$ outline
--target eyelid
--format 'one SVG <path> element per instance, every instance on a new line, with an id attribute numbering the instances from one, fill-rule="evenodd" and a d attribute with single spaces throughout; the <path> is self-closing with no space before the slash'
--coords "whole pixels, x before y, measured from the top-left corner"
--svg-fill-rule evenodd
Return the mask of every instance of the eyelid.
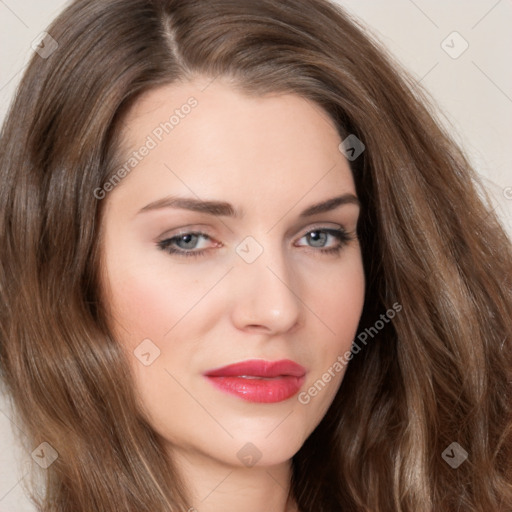
<path id="1" fill-rule="evenodd" d="M 214 231 L 211 225 L 199 224 L 191 224 L 185 226 L 169 229 L 160 234 L 157 238 L 157 240 L 163 240 L 186 234 L 191 234 L 191 233 L 207 235 L 212 238 L 214 237 L 205 231 Z"/>
<path id="2" fill-rule="evenodd" d="M 303 235 L 315 230 L 319 230 L 326 229 L 326 230 L 331 229 L 345 230 L 344 226 L 338 223 L 333 222 L 331 223 L 327 222 L 321 223 L 323 222 L 317 222 L 319 223 L 308 224 L 303 228 L 298 231 L 303 233 Z"/>

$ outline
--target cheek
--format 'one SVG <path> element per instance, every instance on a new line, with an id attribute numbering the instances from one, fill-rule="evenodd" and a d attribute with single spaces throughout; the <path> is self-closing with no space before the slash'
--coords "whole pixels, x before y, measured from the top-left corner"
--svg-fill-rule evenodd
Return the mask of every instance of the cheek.
<path id="1" fill-rule="evenodd" d="M 122 340 L 126 340 L 127 336 L 138 339 L 147 337 L 162 340 L 170 330 L 194 308 L 200 298 L 207 292 L 212 280 L 215 276 L 206 276 L 202 280 L 189 272 L 169 271 L 165 264 L 153 265 L 130 264 L 112 266 L 108 276 L 110 289 L 110 295 L 109 299 L 117 326 L 116 331 L 120 332 Z"/>
<path id="2" fill-rule="evenodd" d="M 125 350 L 133 371 L 140 408 L 153 426 L 169 440 L 181 429 L 176 426 L 174 415 L 169 413 L 169 405 L 183 417 L 201 417 L 201 410 L 179 383 L 186 383 L 187 373 L 193 366 L 194 340 L 203 338 L 210 325 L 205 315 L 208 310 L 201 309 L 202 316 L 197 316 L 194 306 L 211 285 L 210 279 L 191 279 L 190 273 L 169 272 L 164 268 L 156 266 L 151 268 L 126 262 L 113 267 L 109 273 L 110 301 L 114 317 L 114 335 Z M 191 388 L 187 381 L 185 388 Z"/>
<path id="3" fill-rule="evenodd" d="M 314 302 L 318 318 L 324 325 L 324 353 L 331 355 L 349 347 L 356 333 L 363 307 L 365 296 L 365 280 L 362 262 L 359 251 L 354 248 L 340 267 L 323 276 L 323 286 L 315 286 L 314 291 Z"/>
<path id="4" fill-rule="evenodd" d="M 314 346 L 310 346 L 310 359 L 313 363 L 311 371 L 305 384 L 303 393 L 298 397 L 301 404 L 315 409 L 317 421 L 321 418 L 330 405 L 340 385 L 347 367 L 351 359 L 350 351 L 356 335 L 365 299 L 365 280 L 361 257 L 354 257 L 347 261 L 345 265 L 337 271 L 331 271 L 325 287 L 316 287 L 312 301 L 315 305 L 315 312 L 322 325 L 321 330 L 315 340 Z"/>
<path id="5" fill-rule="evenodd" d="M 159 339 L 170 328 L 173 316 L 172 312 L 176 305 L 170 299 L 169 294 L 164 287 L 155 285 L 151 276 L 134 275 L 126 274 L 122 278 L 118 276 L 111 279 L 111 285 L 112 293 L 111 302 L 115 325 L 115 332 L 119 334 L 118 339 L 125 344 L 129 340 L 129 344 L 138 343 L 144 338 Z"/>

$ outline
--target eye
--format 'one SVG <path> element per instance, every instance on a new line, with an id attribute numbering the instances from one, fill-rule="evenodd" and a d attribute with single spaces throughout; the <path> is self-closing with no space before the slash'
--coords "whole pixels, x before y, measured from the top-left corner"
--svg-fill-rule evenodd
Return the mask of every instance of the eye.
<path id="1" fill-rule="evenodd" d="M 199 243 L 201 239 L 206 240 L 212 240 L 207 234 L 200 232 L 186 232 L 161 241 L 157 244 L 159 248 L 171 254 L 175 254 L 181 256 L 200 256 L 205 254 L 207 250 L 204 245 L 204 243 Z"/>
<path id="2" fill-rule="evenodd" d="M 309 247 L 316 248 L 323 253 L 339 253 L 344 246 L 354 238 L 348 232 L 343 229 L 321 228 L 316 228 L 306 233 L 300 240 L 306 239 Z"/>

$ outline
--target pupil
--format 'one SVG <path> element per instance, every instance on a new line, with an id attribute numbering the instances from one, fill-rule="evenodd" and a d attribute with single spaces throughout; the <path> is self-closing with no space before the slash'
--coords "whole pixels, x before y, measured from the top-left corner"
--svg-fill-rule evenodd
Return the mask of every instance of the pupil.
<path id="1" fill-rule="evenodd" d="M 316 247 L 322 247 L 325 243 L 325 239 L 327 235 L 328 234 L 318 231 L 314 231 L 310 233 L 310 239 L 313 243 L 312 245 Z"/>
<path id="2" fill-rule="evenodd" d="M 195 245 L 195 241 L 194 237 L 198 236 L 197 235 L 189 234 L 182 236 L 180 242 L 182 242 L 182 248 L 191 248 Z"/>

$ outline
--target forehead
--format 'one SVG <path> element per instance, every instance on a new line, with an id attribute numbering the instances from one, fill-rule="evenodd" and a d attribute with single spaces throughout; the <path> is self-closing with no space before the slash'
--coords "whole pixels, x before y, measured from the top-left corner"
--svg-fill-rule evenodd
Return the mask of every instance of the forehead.
<path id="1" fill-rule="evenodd" d="M 125 118 L 123 134 L 126 142 L 136 142 L 143 135 L 152 135 L 160 143 L 184 142 L 188 138 L 195 139 L 199 142 L 223 142 L 236 148 L 236 144 L 247 142 L 249 146 L 267 152 L 279 149 L 286 151 L 296 141 L 295 154 L 302 149 L 310 151 L 322 141 L 326 144 L 336 142 L 339 136 L 334 123 L 326 111 L 316 103 L 294 93 L 277 93 L 260 96 L 248 95 L 218 77 L 213 83 L 200 79 L 184 83 L 180 82 L 151 90 L 140 97 Z"/>
<path id="2" fill-rule="evenodd" d="M 200 81 L 174 84 L 150 91 L 139 99 L 124 119 L 122 137 L 123 163 L 135 158 L 133 170 L 121 185 L 136 189 L 139 196 L 148 191 L 154 196 L 169 189 L 192 193 L 199 196 L 218 195 L 220 189 L 224 195 L 239 196 L 243 194 L 249 199 L 279 191 L 283 200 L 287 197 L 295 201 L 315 188 L 321 190 L 336 188 L 343 192 L 353 191 L 354 187 L 349 166 L 339 149 L 340 136 L 331 118 L 319 105 L 295 94 L 277 94 L 261 96 L 248 96 L 219 79 L 210 84 Z"/>

